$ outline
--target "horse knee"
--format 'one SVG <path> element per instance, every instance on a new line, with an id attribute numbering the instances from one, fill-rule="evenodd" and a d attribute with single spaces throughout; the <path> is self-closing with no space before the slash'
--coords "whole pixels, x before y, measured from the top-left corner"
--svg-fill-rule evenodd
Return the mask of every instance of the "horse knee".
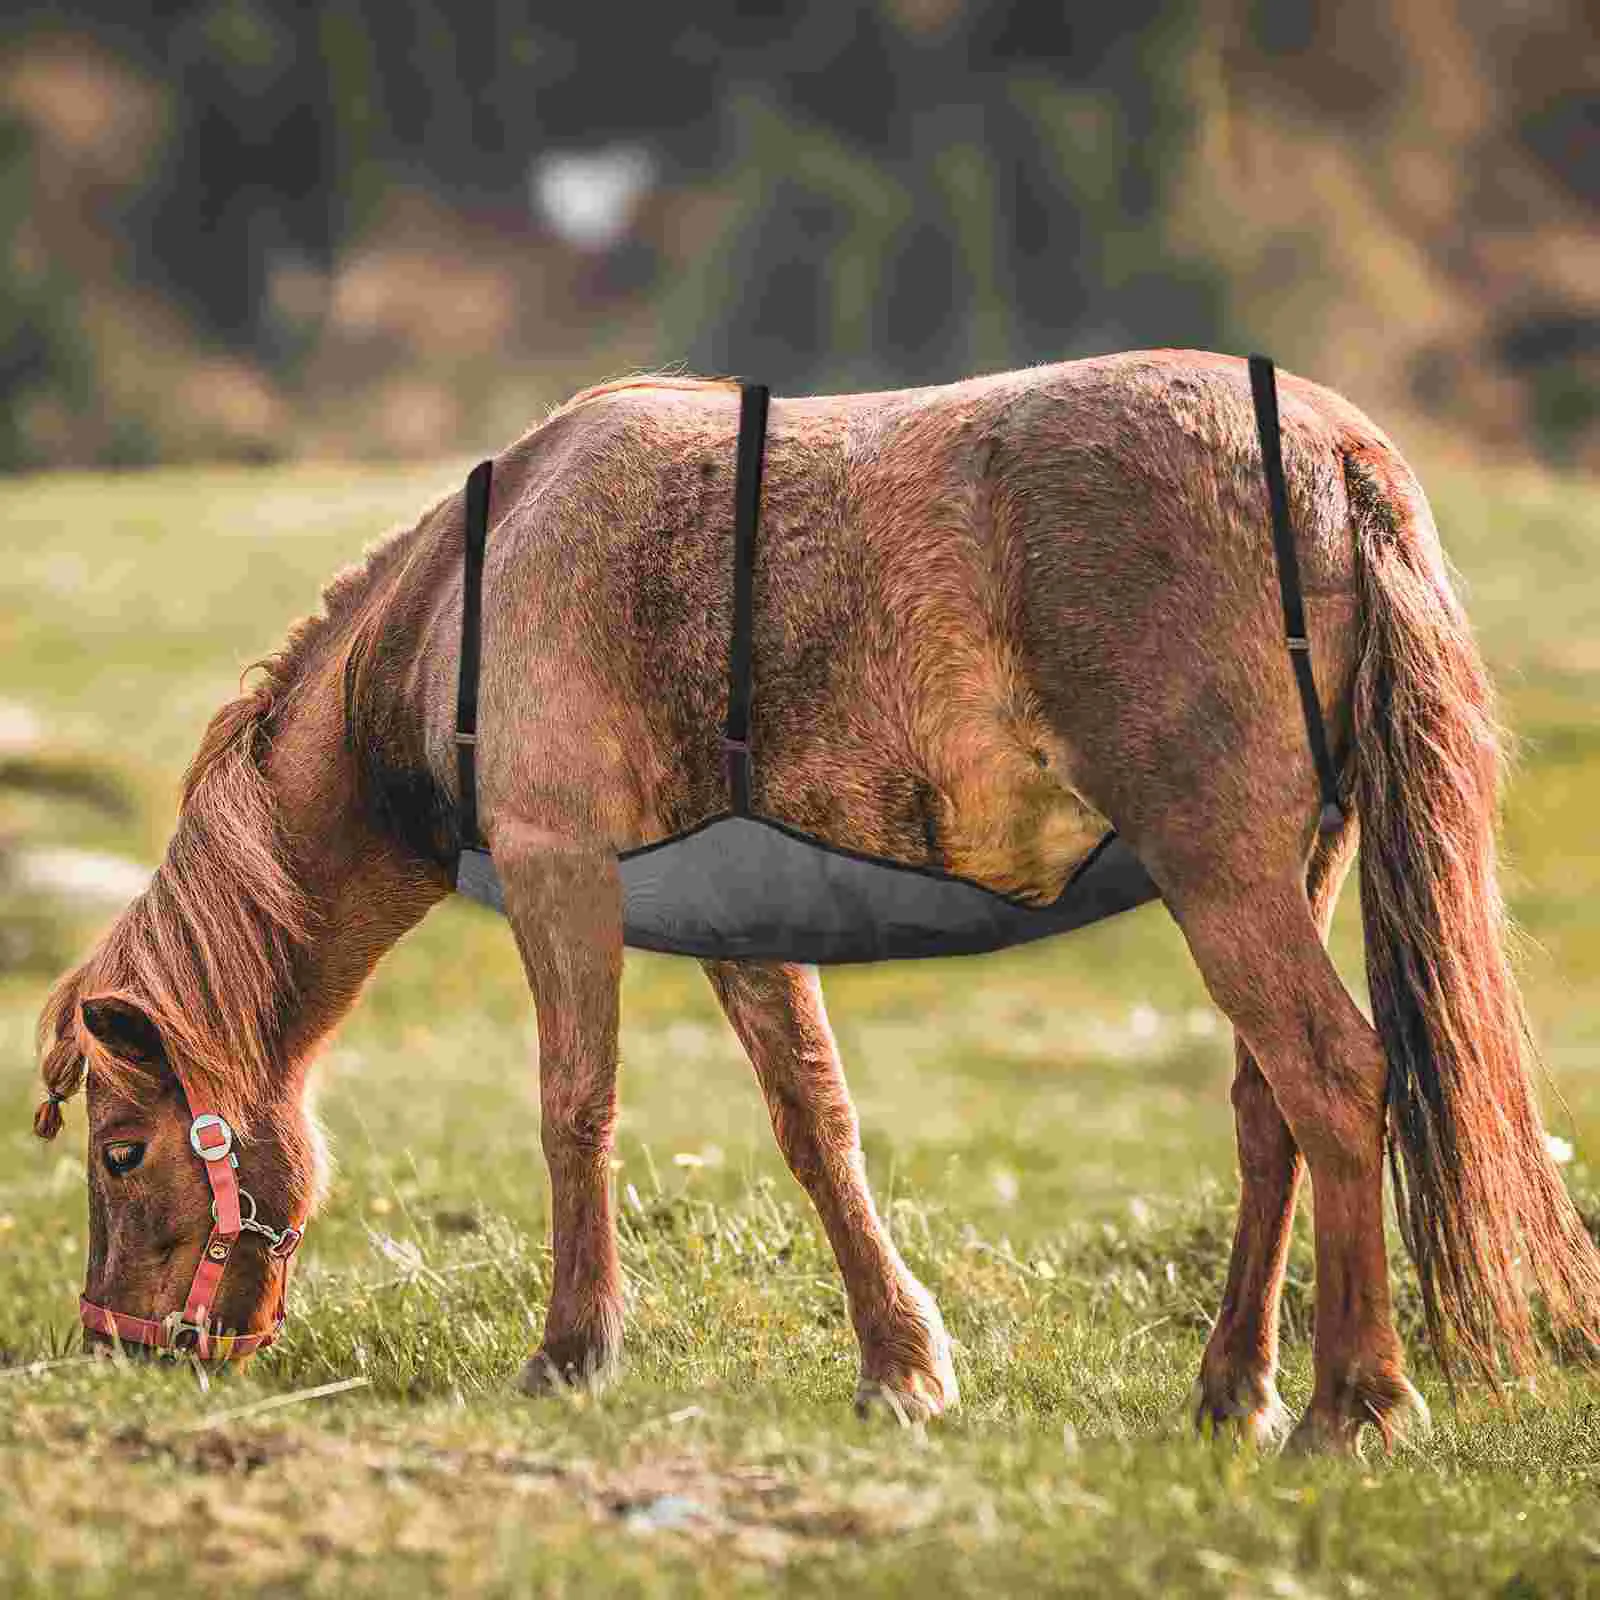
<path id="1" fill-rule="evenodd" d="M 615 1096 L 611 1094 L 597 1094 L 573 1099 L 553 1099 L 542 1108 L 540 1132 L 542 1147 L 547 1157 L 553 1160 L 574 1156 L 599 1158 L 608 1156 L 612 1147 L 616 1116 Z"/>

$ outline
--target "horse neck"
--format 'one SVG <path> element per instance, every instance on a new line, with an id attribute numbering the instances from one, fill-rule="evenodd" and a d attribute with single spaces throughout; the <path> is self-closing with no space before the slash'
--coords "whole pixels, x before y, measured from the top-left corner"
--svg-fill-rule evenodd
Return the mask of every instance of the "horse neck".
<path id="1" fill-rule="evenodd" d="M 339 676 L 331 667 L 297 690 L 291 708 L 275 730 L 266 769 L 290 866 L 316 915 L 299 964 L 298 1005 L 283 1034 L 287 1062 L 302 1063 L 349 1008 L 379 960 L 451 887 L 439 867 L 421 862 L 397 840 L 379 833 L 362 803 L 355 763 L 348 746 Z"/>

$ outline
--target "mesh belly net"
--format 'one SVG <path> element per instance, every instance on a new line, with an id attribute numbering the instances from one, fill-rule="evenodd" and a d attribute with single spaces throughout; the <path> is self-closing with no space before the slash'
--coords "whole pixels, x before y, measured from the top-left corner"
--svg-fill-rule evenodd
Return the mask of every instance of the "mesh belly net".
<path id="1" fill-rule="evenodd" d="M 750 716 L 753 674 L 753 577 L 768 399 L 764 386 L 743 386 L 735 479 L 734 610 L 728 714 L 722 742 L 729 786 L 726 808 L 677 834 L 619 852 L 625 943 L 634 948 L 699 957 L 835 964 L 984 953 L 1076 929 L 1158 898 L 1158 891 L 1131 850 L 1112 829 L 1095 845 L 1051 903 L 1028 903 L 951 872 L 850 850 L 752 810 Z M 467 482 L 462 642 L 456 740 L 459 768 L 461 849 L 455 882 L 459 892 L 504 914 L 502 883 L 477 827 L 475 746 L 481 635 L 481 589 L 492 466 L 485 460 Z M 1342 817 L 1310 668 L 1298 572 L 1282 477 L 1275 385 L 1271 363 L 1252 356 L 1251 375 L 1269 493 L 1286 630 L 1324 800 L 1323 827 L 1336 826 Z"/>

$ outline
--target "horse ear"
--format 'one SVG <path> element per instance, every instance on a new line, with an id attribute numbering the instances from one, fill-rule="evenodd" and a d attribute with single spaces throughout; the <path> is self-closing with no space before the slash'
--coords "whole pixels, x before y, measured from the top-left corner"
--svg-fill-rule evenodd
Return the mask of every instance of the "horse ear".
<path id="1" fill-rule="evenodd" d="M 115 997 L 85 999 L 80 1006 L 85 1028 L 115 1055 L 139 1064 L 156 1065 L 164 1061 L 164 1050 L 159 1030 L 146 1012 L 131 1002 Z"/>

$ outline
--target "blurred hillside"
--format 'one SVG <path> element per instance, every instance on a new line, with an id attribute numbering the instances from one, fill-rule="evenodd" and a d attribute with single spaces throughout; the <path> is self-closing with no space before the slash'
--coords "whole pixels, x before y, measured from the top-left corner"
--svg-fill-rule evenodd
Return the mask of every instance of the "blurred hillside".
<path id="1" fill-rule="evenodd" d="M 1259 348 L 1346 391 L 1390 425 L 1436 429 L 1474 450 L 1600 467 L 1600 42 L 1583 0 L 1218 0 L 1050 5 L 1028 0 L 726 0 L 446 7 L 441 0 L 204 0 L 201 4 L 72 0 L 9 10 L 0 27 L 0 466 L 311 454 L 417 455 L 499 443 L 579 384 L 637 365 L 677 362 L 798 390 L 948 379 L 975 370 L 1143 344 Z"/>

